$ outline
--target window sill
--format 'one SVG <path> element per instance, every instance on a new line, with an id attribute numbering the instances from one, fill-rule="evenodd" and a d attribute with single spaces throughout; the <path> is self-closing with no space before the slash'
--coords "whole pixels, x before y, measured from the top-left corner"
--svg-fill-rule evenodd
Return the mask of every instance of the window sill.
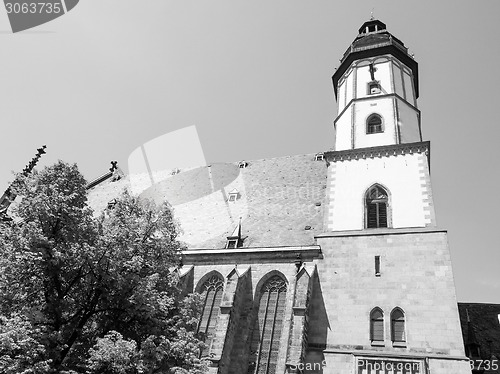
<path id="1" fill-rule="evenodd" d="M 406 342 L 392 342 L 392 346 L 395 347 L 402 348 L 406 348 L 407 346 Z"/>
<path id="2" fill-rule="evenodd" d="M 378 346 L 383 347 L 385 346 L 385 342 L 383 341 L 371 341 L 371 346 Z"/>

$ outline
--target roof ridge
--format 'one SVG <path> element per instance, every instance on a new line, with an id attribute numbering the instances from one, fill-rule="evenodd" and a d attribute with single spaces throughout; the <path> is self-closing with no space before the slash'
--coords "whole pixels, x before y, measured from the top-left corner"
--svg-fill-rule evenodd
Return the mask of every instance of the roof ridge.
<path id="1" fill-rule="evenodd" d="M 249 162 L 260 161 L 264 161 L 283 158 L 288 158 L 302 156 L 313 156 L 320 152 L 329 152 L 322 150 L 324 151 L 320 151 L 312 153 L 304 153 L 292 155 L 288 155 L 272 157 L 268 158 L 250 159 L 242 159 L 245 161 Z M 240 161 L 230 162 L 226 162 L 229 163 L 237 163 L 241 161 L 242 161 L 241 159 Z"/>

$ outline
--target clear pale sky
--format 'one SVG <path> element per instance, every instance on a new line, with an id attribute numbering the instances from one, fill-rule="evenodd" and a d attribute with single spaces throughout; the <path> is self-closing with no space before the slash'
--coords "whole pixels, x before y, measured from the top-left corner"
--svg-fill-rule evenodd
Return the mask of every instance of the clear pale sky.
<path id="1" fill-rule="evenodd" d="M 388 30 L 406 44 L 419 63 L 423 140 L 431 140 L 431 171 L 438 226 L 448 229 L 458 301 L 500 303 L 500 246 L 497 238 L 500 207 L 498 195 L 500 122 L 495 110 L 499 108 L 500 89 L 500 0 L 387 1 L 273 0 L 176 0 L 82 0 L 71 12 L 49 23 L 18 34 L 11 34 L 6 11 L 0 10 L 0 137 L 0 190 L 4 190 L 12 179 L 11 170 L 20 171 L 34 155 L 37 147 L 47 143 L 47 154 L 40 161 L 40 166 L 52 164 L 58 159 L 77 163 L 88 180 L 107 172 L 110 160 L 116 160 L 126 170 L 128 156 L 136 147 L 162 134 L 196 124 L 207 163 L 237 161 L 317 152 L 332 149 L 334 136 L 332 123 L 337 111 L 330 79 L 342 55 L 374 7 L 374 16 L 387 24 Z"/>

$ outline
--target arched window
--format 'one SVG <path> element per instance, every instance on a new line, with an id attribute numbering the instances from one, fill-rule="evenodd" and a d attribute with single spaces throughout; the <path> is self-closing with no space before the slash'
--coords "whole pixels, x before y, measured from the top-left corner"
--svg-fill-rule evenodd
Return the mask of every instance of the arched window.
<path id="1" fill-rule="evenodd" d="M 405 319 L 403 311 L 399 308 L 395 308 L 391 314 L 391 340 L 397 343 L 406 342 L 405 333 Z"/>
<path id="2" fill-rule="evenodd" d="M 370 315 L 370 338 L 372 342 L 384 342 L 384 320 L 383 313 L 381 309 L 377 307 L 377 308 L 373 309 Z"/>
<path id="3" fill-rule="evenodd" d="M 375 228 L 388 227 L 388 219 L 387 215 L 388 207 L 388 195 L 385 189 L 378 185 L 374 185 L 368 189 L 365 198 L 365 214 L 366 228 Z"/>
<path id="4" fill-rule="evenodd" d="M 287 287 L 286 282 L 280 276 L 276 275 L 268 280 L 262 288 L 261 295 L 259 300 L 257 316 L 252 334 L 249 373 L 254 374 L 275 374 L 278 359 L 279 343 L 282 333 L 283 323 L 285 316 L 285 307 Z"/>
<path id="5" fill-rule="evenodd" d="M 212 275 L 209 279 L 204 282 L 201 288 L 201 293 L 204 299 L 204 305 L 203 310 L 198 327 L 198 332 L 203 334 L 205 343 L 207 344 L 208 349 L 204 351 L 201 355 L 204 356 L 208 355 L 210 346 L 214 336 L 217 320 L 219 313 L 223 290 L 223 278 L 219 275 Z"/>
<path id="6" fill-rule="evenodd" d="M 367 122 L 367 131 L 366 129 L 367 134 L 379 133 L 383 132 L 383 125 L 381 116 L 377 114 L 373 114 L 368 117 Z"/>

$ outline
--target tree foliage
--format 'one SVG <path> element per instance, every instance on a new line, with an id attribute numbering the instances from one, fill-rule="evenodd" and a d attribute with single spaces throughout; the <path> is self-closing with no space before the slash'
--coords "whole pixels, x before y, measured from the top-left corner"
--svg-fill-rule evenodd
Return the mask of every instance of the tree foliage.
<path id="1" fill-rule="evenodd" d="M 113 207 L 96 219 L 87 203 L 85 181 L 75 165 L 59 163 L 26 177 L 19 176 L 15 192 L 23 197 L 15 211 L 19 223 L 0 226 L 0 355 L 0 371 L 8 373 L 50 373 L 55 372 L 78 373 L 201 373 L 205 371 L 204 363 L 198 359 L 203 344 L 195 333 L 200 300 L 195 294 L 184 297 L 179 287 L 177 274 L 182 246 L 177 239 L 178 230 L 168 205 L 157 207 L 124 193 Z"/>

